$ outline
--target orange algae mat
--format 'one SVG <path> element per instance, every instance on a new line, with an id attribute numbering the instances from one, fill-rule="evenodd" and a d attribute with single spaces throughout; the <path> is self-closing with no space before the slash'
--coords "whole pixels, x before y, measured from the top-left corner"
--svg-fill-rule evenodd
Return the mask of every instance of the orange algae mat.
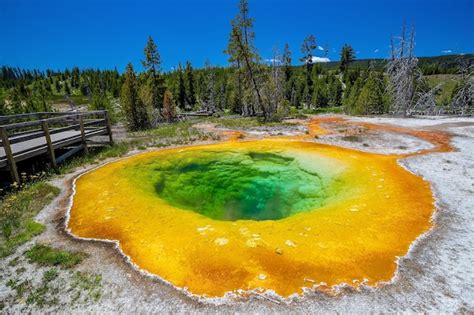
<path id="1" fill-rule="evenodd" d="M 433 197 L 428 183 L 406 170 L 397 163 L 397 156 L 374 154 L 327 145 L 281 139 L 236 142 L 168 149 L 140 154 L 108 164 L 81 176 L 75 181 L 75 193 L 69 215 L 68 227 L 74 236 L 106 240 L 117 240 L 121 251 L 139 268 L 195 295 L 207 297 L 221 297 L 230 292 L 241 294 L 252 289 L 257 292 L 272 291 L 283 297 L 303 293 L 303 288 L 316 287 L 329 292 L 334 285 L 347 284 L 356 287 L 362 282 L 374 286 L 393 277 L 397 267 L 397 257 L 405 255 L 411 243 L 421 234 L 431 227 L 430 217 L 434 210 Z M 215 172 L 231 168 L 232 164 L 207 159 L 210 153 L 255 169 L 255 174 L 264 179 L 251 177 L 251 184 L 245 182 L 240 186 L 229 188 L 219 182 L 209 191 L 202 187 L 202 176 L 188 176 L 188 171 L 202 171 L 203 165 Z M 225 195 L 225 189 L 243 204 L 236 216 L 229 218 L 223 217 L 218 207 L 232 208 L 236 206 L 223 197 L 219 202 L 199 203 L 203 193 Z M 252 199 L 238 195 L 238 189 L 248 189 L 278 185 L 278 190 L 266 200 Z M 178 181 L 192 187 L 186 194 L 172 193 L 166 187 Z M 249 212 L 249 204 L 268 212 L 266 217 L 254 217 L 255 213 Z M 280 178 L 281 163 L 296 170 Z M 249 163 L 248 155 L 255 159 L 255 153 L 268 154 L 264 161 L 257 159 Z M 293 205 L 292 211 L 282 214 L 274 211 Z M 317 185 L 312 185 L 313 177 L 306 178 L 302 173 L 316 176 Z M 174 176 L 170 182 L 166 182 L 166 176 Z M 276 207 L 274 201 L 277 196 L 281 196 Z M 208 212 L 200 212 L 200 204 Z M 220 162 L 221 168 L 211 168 Z M 311 202 L 305 203 L 306 198 L 313 198 Z M 200 164 L 195 159 L 207 160 Z"/>

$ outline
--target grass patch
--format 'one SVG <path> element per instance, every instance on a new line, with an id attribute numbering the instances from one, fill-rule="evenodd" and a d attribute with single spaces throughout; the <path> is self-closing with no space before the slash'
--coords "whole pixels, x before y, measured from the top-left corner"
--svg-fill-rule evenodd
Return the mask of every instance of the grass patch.
<path id="1" fill-rule="evenodd" d="M 58 304 L 59 299 L 55 296 L 56 290 L 52 289 L 48 284 L 58 277 L 58 271 L 54 269 L 50 269 L 44 273 L 42 281 L 39 285 L 35 287 L 33 283 L 30 279 L 26 279 L 22 281 L 11 279 L 5 284 L 13 290 L 15 290 L 16 294 L 14 297 L 14 301 L 26 301 L 26 304 L 31 305 L 35 305 L 41 308 L 49 304 L 49 306 Z"/>
<path id="2" fill-rule="evenodd" d="M 47 282 L 46 283 L 53 281 L 58 275 L 58 270 L 54 268 L 47 270 L 43 275 L 43 282 Z"/>
<path id="3" fill-rule="evenodd" d="M 162 124 L 154 128 L 144 132 L 135 133 L 131 136 L 138 136 L 142 135 L 148 136 L 152 136 L 160 138 L 180 138 L 183 140 L 189 139 L 193 137 L 202 138 L 207 138 L 209 134 L 191 126 L 198 121 L 185 121 L 181 122 L 165 124 Z"/>
<path id="4" fill-rule="evenodd" d="M 139 148 L 144 148 L 148 146 L 163 147 L 174 145 L 179 145 L 188 144 L 197 141 L 203 141 L 211 139 L 218 140 L 220 136 L 192 127 L 196 123 L 204 121 L 202 120 L 194 120 L 188 121 L 173 123 L 162 124 L 152 129 L 130 133 L 128 134 L 132 140 L 129 144 L 129 146 Z"/>
<path id="5" fill-rule="evenodd" d="M 76 265 L 81 262 L 84 256 L 84 253 L 79 253 L 55 249 L 45 245 L 37 244 L 25 253 L 30 262 L 33 262 L 43 266 L 57 266 L 65 268 L 70 268 Z"/>
<path id="6" fill-rule="evenodd" d="M 63 94 L 52 94 L 49 99 L 53 104 L 53 106 L 58 104 L 59 103 L 70 103 L 70 101 L 74 102 L 77 105 L 86 105 L 90 103 L 90 99 L 86 96 L 78 95 L 71 95 L 70 94 L 69 99 Z"/>
<path id="7" fill-rule="evenodd" d="M 448 105 L 451 100 L 452 93 L 460 79 L 461 78 L 457 75 L 439 74 L 441 75 L 431 75 L 426 77 L 429 85 L 432 88 L 440 84 L 441 84 L 440 90 L 436 93 L 435 98 L 436 104 L 443 106 Z"/>
<path id="8" fill-rule="evenodd" d="M 101 275 L 78 271 L 74 273 L 72 287 L 78 289 L 78 292 L 86 292 L 86 300 L 90 299 L 96 303 L 101 297 L 102 293 L 102 279 Z M 76 297 L 76 299 L 80 297 L 79 293 Z"/>
<path id="9" fill-rule="evenodd" d="M 13 253 L 17 247 L 25 243 L 44 231 L 44 226 L 38 223 L 33 220 L 37 213 L 53 200 L 59 193 L 59 189 L 44 182 L 38 182 L 27 186 L 21 190 L 16 192 L 12 192 L 6 195 L 0 203 L 0 225 L 1 229 L 0 242 L 0 258 L 3 258 Z"/>
<path id="10" fill-rule="evenodd" d="M 292 125 L 291 123 L 283 122 L 263 122 L 260 118 L 256 117 L 252 117 L 232 116 L 228 117 L 224 116 L 225 117 L 213 117 L 207 118 L 202 122 L 212 123 L 219 127 L 227 128 L 232 129 L 245 129 L 266 126 L 266 127 L 287 126 Z"/>
<path id="11" fill-rule="evenodd" d="M 115 145 L 93 150 L 95 149 L 90 150 L 90 154 L 86 156 L 86 155 L 77 156 L 63 164 L 58 168 L 56 172 L 60 174 L 65 174 L 69 172 L 78 167 L 100 161 L 110 158 L 124 156 L 131 148 L 131 144 L 121 143 L 119 144 L 113 144 Z"/>
<path id="12" fill-rule="evenodd" d="M 27 278 L 27 280 L 21 281 L 13 279 L 11 279 L 7 281 L 6 286 L 16 291 L 16 299 L 22 299 L 32 288 L 31 280 L 30 282 Z"/>
<path id="13" fill-rule="evenodd" d="M 343 108 L 342 106 L 338 106 L 336 107 L 332 107 L 316 108 L 307 110 L 303 110 L 303 113 L 308 114 L 326 114 L 330 113 L 337 114 L 342 114 L 343 112 Z"/>
<path id="14" fill-rule="evenodd" d="M 44 271 L 42 276 L 41 281 L 28 277 L 22 279 L 18 277 L 12 278 L 6 281 L 6 286 L 14 290 L 13 294 L 7 294 L 1 302 L 0 309 L 6 308 L 6 313 L 11 313 L 11 308 L 19 303 L 26 304 L 21 313 L 38 313 L 38 310 L 46 307 L 50 308 L 49 312 L 55 313 L 62 312 L 67 308 L 77 305 L 81 305 L 98 302 L 102 295 L 102 275 L 88 272 L 81 272 L 62 269 L 51 268 Z"/>

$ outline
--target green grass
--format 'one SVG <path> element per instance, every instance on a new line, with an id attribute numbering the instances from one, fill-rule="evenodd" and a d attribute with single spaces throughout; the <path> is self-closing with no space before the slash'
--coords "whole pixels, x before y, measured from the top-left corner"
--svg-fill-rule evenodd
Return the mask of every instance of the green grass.
<path id="1" fill-rule="evenodd" d="M 204 120 L 194 120 L 192 121 L 186 121 L 166 124 L 162 124 L 155 128 L 143 131 L 129 133 L 130 138 L 132 139 L 129 145 L 137 148 L 141 148 L 149 146 L 162 147 L 187 144 L 197 141 L 205 141 L 211 139 L 218 140 L 220 136 L 207 132 L 203 131 L 193 127 L 192 125 Z"/>
<path id="2" fill-rule="evenodd" d="M 32 285 L 31 281 L 27 280 L 20 281 L 15 279 L 11 279 L 6 282 L 6 286 L 16 291 L 16 299 L 21 299 L 32 289 Z"/>
<path id="3" fill-rule="evenodd" d="M 129 152 L 130 149 L 132 149 L 135 143 L 119 143 L 112 146 L 108 146 L 100 149 L 90 150 L 90 155 L 80 155 L 73 158 L 60 165 L 56 172 L 60 174 L 65 174 L 69 172 L 78 167 L 85 165 L 90 164 L 110 158 L 122 156 Z"/>
<path id="4" fill-rule="evenodd" d="M 174 138 L 178 137 L 183 139 L 192 137 L 193 136 L 201 136 L 206 135 L 206 133 L 191 126 L 197 122 L 193 121 L 185 121 L 181 122 L 162 124 L 157 127 L 143 132 L 138 132 L 131 135 L 139 135 L 144 133 L 146 135 L 151 135 L 160 138 Z"/>
<path id="5" fill-rule="evenodd" d="M 233 129 L 245 129 L 265 126 L 269 127 L 280 126 L 286 126 L 291 125 L 290 123 L 280 122 L 263 122 L 260 118 L 256 117 L 250 117 L 234 116 L 228 117 L 225 116 L 221 117 L 210 117 L 203 120 L 203 122 L 212 123 L 217 125 L 215 126 Z"/>
<path id="6" fill-rule="evenodd" d="M 89 97 L 80 95 L 71 95 L 69 96 L 70 100 L 69 101 L 63 93 L 60 94 L 52 94 L 49 98 L 53 105 L 60 103 L 68 103 L 72 101 L 77 105 L 84 105 L 89 104 L 90 100 Z"/>
<path id="7" fill-rule="evenodd" d="M 37 244 L 25 253 L 29 261 L 36 263 L 42 266 L 57 266 L 65 268 L 70 268 L 80 263 L 85 255 L 81 253 L 66 251 L 55 249 L 45 245 Z"/>
<path id="8" fill-rule="evenodd" d="M 29 277 L 21 279 L 19 278 L 11 278 L 6 281 L 6 286 L 13 290 L 14 294 L 7 294 L 0 303 L 0 310 L 10 307 L 19 303 L 29 306 L 22 309 L 22 313 L 38 313 L 38 310 L 46 307 L 50 307 L 50 312 L 55 313 L 63 311 L 65 306 L 72 306 L 98 302 L 102 295 L 102 276 L 99 274 L 66 270 L 60 270 L 53 268 L 44 272 L 41 281 L 36 281 Z M 62 301 L 58 298 L 62 295 Z"/>
<path id="9" fill-rule="evenodd" d="M 318 108 L 307 110 L 302 111 L 307 114 L 326 114 L 330 113 L 337 114 L 342 114 L 343 112 L 343 107 L 341 106 L 337 107 L 330 107 Z"/>
<path id="10" fill-rule="evenodd" d="M 440 84 L 441 84 L 440 89 L 436 95 L 435 100 L 437 105 L 447 105 L 451 101 L 451 97 L 454 89 L 456 85 L 459 80 L 459 75 L 429 75 L 431 76 L 426 76 L 429 86 L 432 88 Z"/>
<path id="11" fill-rule="evenodd" d="M 73 278 L 72 287 L 80 290 L 77 292 L 86 292 L 87 298 L 85 299 L 90 299 L 96 303 L 101 297 L 102 293 L 102 279 L 101 275 L 78 271 L 74 273 Z"/>
<path id="12" fill-rule="evenodd" d="M 1 229 L 0 240 L 0 258 L 3 258 L 13 253 L 17 247 L 23 244 L 44 231 L 44 225 L 33 221 L 38 212 L 51 202 L 59 193 L 59 189 L 44 182 L 38 182 L 33 184 L 27 185 L 23 189 L 16 192 L 9 193 L 0 203 L 0 225 Z"/>
<path id="13" fill-rule="evenodd" d="M 57 279 L 58 274 L 58 270 L 54 268 L 47 270 L 43 275 L 43 281 L 47 283 L 53 281 L 56 277 Z"/>
<path id="14" fill-rule="evenodd" d="M 37 273 L 42 273 L 42 277 L 38 277 L 23 271 L 10 274 L 2 280 L 14 292 L 3 295 L 3 300 L 0 305 L 0 310 L 5 308 L 11 311 L 11 307 L 20 303 L 26 306 L 21 310 L 26 313 L 37 313 L 40 308 L 48 307 L 55 312 L 63 310 L 65 306 L 71 306 L 98 302 L 102 295 L 102 276 L 96 273 L 75 271 L 73 267 L 80 263 L 85 255 L 84 253 L 60 250 L 44 245 L 37 244 L 24 253 L 28 263 L 34 263 L 40 265 L 36 270 Z M 18 257 L 11 261 L 9 265 L 14 267 L 18 262 Z"/>

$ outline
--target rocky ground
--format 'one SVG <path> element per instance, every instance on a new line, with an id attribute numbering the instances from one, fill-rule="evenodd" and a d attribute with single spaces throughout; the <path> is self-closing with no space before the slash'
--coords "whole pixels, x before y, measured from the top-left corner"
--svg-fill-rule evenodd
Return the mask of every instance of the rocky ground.
<path id="1" fill-rule="evenodd" d="M 23 245 L 12 255 L 0 261 L 0 297 L 5 313 L 46 313 L 51 312 L 68 313 L 96 313 L 203 312 L 209 313 L 238 312 L 294 312 L 309 313 L 407 312 L 474 313 L 474 224 L 474 119 L 444 118 L 403 119 L 399 118 L 354 118 L 346 117 L 349 121 L 400 126 L 423 130 L 438 130 L 452 133 L 452 145 L 458 150 L 453 152 L 419 155 L 399 160 L 403 166 L 430 181 L 437 201 L 437 211 L 433 218 L 435 224 L 434 228 L 415 242 L 406 256 L 400 258 L 398 273 L 391 283 L 375 288 L 363 288 L 358 291 L 344 289 L 336 297 L 317 292 L 310 292 L 303 298 L 285 302 L 266 296 L 254 296 L 244 300 L 232 300 L 216 305 L 209 301 L 196 301 L 158 280 L 147 277 L 134 270 L 117 252 L 112 244 L 75 240 L 64 231 L 64 218 L 71 192 L 71 180 L 78 174 L 96 165 L 81 168 L 72 173 L 52 180 L 52 184 L 62 189 L 61 193 L 53 202 L 39 213 L 37 220 L 47 226 L 46 231 L 31 241 Z M 307 141 L 315 141 L 385 154 L 404 154 L 430 148 L 434 145 L 415 136 L 391 131 L 375 130 L 356 125 L 320 124 L 333 132 L 309 138 L 305 120 L 296 125 L 286 125 L 279 127 L 255 127 L 244 130 L 221 128 L 208 124 L 197 126 L 207 131 L 239 138 L 251 139 L 272 136 L 301 136 Z M 23 253 L 36 243 L 48 244 L 57 248 L 84 252 L 88 256 L 71 271 L 61 271 L 53 282 L 55 302 L 42 305 L 28 303 L 6 282 L 28 280 L 32 286 L 43 281 L 48 268 L 30 264 Z M 77 271 L 82 275 L 101 275 L 100 284 L 86 286 L 74 283 Z"/>

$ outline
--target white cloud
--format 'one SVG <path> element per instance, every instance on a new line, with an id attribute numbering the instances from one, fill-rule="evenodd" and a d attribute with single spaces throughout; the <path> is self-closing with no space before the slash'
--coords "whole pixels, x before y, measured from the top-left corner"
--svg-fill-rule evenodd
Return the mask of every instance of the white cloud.
<path id="1" fill-rule="evenodd" d="M 321 51 L 322 51 L 326 50 L 321 46 L 318 46 L 317 49 Z"/>
<path id="2" fill-rule="evenodd" d="M 378 53 L 380 50 L 379 49 L 375 49 L 374 52 L 374 53 Z"/>
<path id="3" fill-rule="evenodd" d="M 273 58 L 269 59 L 264 59 L 265 62 L 272 63 L 278 63 L 282 62 L 278 59 L 274 59 Z"/>
<path id="4" fill-rule="evenodd" d="M 448 49 L 449 50 L 443 50 L 440 52 L 447 54 L 452 53 L 452 50 Z"/>
<path id="5" fill-rule="evenodd" d="M 332 61 L 328 58 L 326 57 L 321 57 L 313 56 L 312 58 L 312 62 L 315 63 L 326 63 Z"/>

